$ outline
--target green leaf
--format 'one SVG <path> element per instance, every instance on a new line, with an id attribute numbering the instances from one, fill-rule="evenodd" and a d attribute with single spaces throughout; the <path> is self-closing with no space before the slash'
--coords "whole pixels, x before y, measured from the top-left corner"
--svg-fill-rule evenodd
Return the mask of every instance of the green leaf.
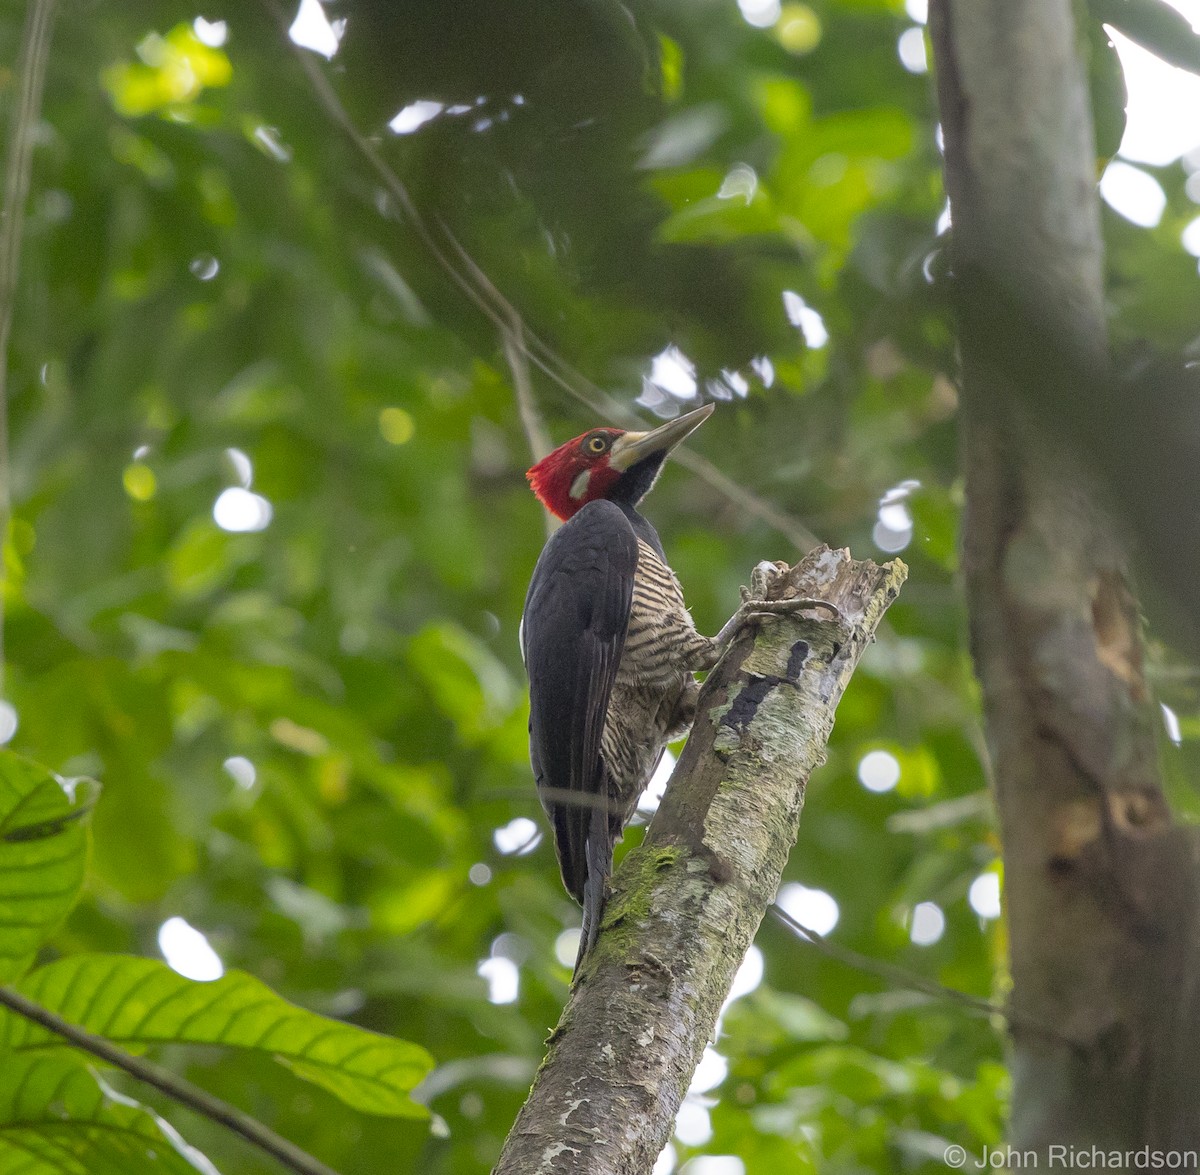
<path id="1" fill-rule="evenodd" d="M 455 722 L 465 739 L 475 742 L 499 728 L 520 700 L 520 691 L 506 668 L 484 643 L 455 623 L 428 624 L 411 639 L 408 656 L 410 664 L 426 683 L 439 709 Z"/>
<path id="2" fill-rule="evenodd" d="M 1200 73 L 1200 41 L 1186 18 L 1163 0 L 1089 0 L 1089 11 L 1097 21 L 1110 24 L 1132 40 L 1171 65 L 1195 73 Z"/>
<path id="3" fill-rule="evenodd" d="M 6 1057 L 0 1068 L 0 1175 L 131 1175 L 140 1170 L 168 1175 L 215 1175 L 215 1168 L 199 1152 L 185 1143 L 175 1130 L 146 1107 L 108 1088 L 96 1073 L 73 1058 L 60 1056 L 31 1055 Z"/>
<path id="4" fill-rule="evenodd" d="M 682 93 L 684 72 L 684 52 L 679 43 L 665 34 L 660 32 L 658 36 L 660 55 L 661 91 L 665 101 L 672 103 L 678 101 Z"/>
<path id="5" fill-rule="evenodd" d="M 15 978 L 26 970 L 39 948 L 76 903 L 83 880 L 87 850 L 86 820 L 100 788 L 93 780 L 61 780 L 36 763 L 8 751 L 0 752 L 0 983 Z"/>
<path id="6" fill-rule="evenodd" d="M 1088 70 L 1097 158 L 1103 161 L 1111 159 L 1117 152 L 1125 131 L 1127 94 L 1124 74 L 1118 54 L 1103 28 L 1096 24 L 1088 28 Z"/>
<path id="7" fill-rule="evenodd" d="M 153 33 L 144 38 L 138 48 L 142 63 L 120 63 L 106 70 L 102 79 L 118 112 L 131 117 L 175 109 L 193 102 L 205 88 L 227 85 L 232 75 L 231 62 L 222 50 L 202 43 L 189 24 L 180 24 L 163 36 Z"/>
<path id="8" fill-rule="evenodd" d="M 206 984 L 186 979 L 156 960 L 110 955 L 85 955 L 61 960 L 31 972 L 19 985 L 20 991 L 68 1021 L 123 1046 L 135 1048 L 164 1043 L 218 1045 L 264 1052 L 360 1111 L 390 1116 L 421 1117 L 427 1112 L 407 1096 L 434 1063 L 424 1048 L 323 1017 L 292 1005 L 252 976 L 234 971 Z M 7 1011 L 0 1015 L 0 1051 L 57 1048 L 63 1042 L 45 1030 Z"/>

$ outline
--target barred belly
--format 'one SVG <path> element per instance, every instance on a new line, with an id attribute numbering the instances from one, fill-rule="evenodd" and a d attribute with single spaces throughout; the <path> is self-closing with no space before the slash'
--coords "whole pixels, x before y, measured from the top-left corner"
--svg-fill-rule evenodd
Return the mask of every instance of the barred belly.
<path id="1" fill-rule="evenodd" d="M 634 582 L 631 609 L 624 648 L 610 698 L 601 749 L 613 792 L 614 816 L 623 825 L 633 813 L 638 797 L 650 780 L 666 744 L 686 733 L 692 723 L 699 689 L 691 670 L 712 643 L 696 631 L 676 577 L 652 548 L 639 539 L 639 559 Z"/>

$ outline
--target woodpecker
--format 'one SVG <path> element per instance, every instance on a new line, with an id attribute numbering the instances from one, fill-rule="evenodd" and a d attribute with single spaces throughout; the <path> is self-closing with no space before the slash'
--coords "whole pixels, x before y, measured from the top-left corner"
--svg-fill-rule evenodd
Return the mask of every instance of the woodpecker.
<path id="1" fill-rule="evenodd" d="M 530 683 L 530 756 L 539 796 L 551 824 L 564 885 L 584 909 L 579 961 L 595 943 L 616 843 L 669 742 L 688 732 L 700 690 L 693 672 L 716 664 L 733 622 L 714 639 L 697 632 L 655 528 L 636 508 L 654 484 L 669 453 L 712 414 L 711 403 L 645 433 L 600 426 L 570 440 L 532 467 L 526 475 L 536 496 L 563 524 L 549 539 L 536 565 L 527 594 L 520 632 L 521 649 Z"/>

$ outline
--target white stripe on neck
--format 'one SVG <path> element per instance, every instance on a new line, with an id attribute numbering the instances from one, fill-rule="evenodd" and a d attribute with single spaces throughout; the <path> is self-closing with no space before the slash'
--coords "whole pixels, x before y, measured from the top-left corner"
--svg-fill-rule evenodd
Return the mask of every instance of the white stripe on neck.
<path id="1" fill-rule="evenodd" d="M 575 477 L 568 492 L 571 499 L 577 501 L 581 499 L 586 495 L 591 475 L 591 470 L 584 470 Z"/>

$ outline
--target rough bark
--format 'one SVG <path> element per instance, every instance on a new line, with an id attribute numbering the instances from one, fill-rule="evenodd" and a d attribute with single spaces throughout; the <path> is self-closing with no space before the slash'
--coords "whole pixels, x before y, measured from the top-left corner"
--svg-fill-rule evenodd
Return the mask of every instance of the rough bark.
<path id="1" fill-rule="evenodd" d="M 533 1087 L 504 1147 L 495 1175 L 646 1175 L 670 1136 L 674 1118 L 730 989 L 734 976 L 775 893 L 797 831 L 808 777 L 822 761 L 838 701 L 876 628 L 907 574 L 903 563 L 854 562 L 847 553 L 818 548 L 771 585 L 772 598 L 795 596 L 829 601 L 842 612 L 838 621 L 821 609 L 770 617 L 742 634 L 706 681 L 691 736 L 642 846 L 628 854 L 615 873 L 600 937 L 580 972 Z"/>
<path id="2" fill-rule="evenodd" d="M 953 225 L 952 254 L 963 372 L 962 453 L 968 491 L 963 543 L 972 649 L 983 693 L 1003 841 L 1015 1020 L 1059 1025 L 1061 1038 L 1013 1032 L 1014 1097 L 1010 1144 L 1039 1154 L 1042 1169 L 1054 1165 L 1048 1147 L 1188 1149 L 1200 1144 L 1196 1051 L 1198 962 L 1196 857 L 1192 835 L 1173 826 L 1161 788 L 1156 751 L 1157 712 L 1144 680 L 1141 623 L 1117 532 L 1083 463 L 1034 407 L 1050 396 L 1085 414 L 1094 380 L 1108 380 L 1101 239 L 1088 96 L 1069 0 L 932 0 L 931 18 Z M 1137 1168 L 1136 1158 L 1124 1158 L 1115 1168 Z"/>

